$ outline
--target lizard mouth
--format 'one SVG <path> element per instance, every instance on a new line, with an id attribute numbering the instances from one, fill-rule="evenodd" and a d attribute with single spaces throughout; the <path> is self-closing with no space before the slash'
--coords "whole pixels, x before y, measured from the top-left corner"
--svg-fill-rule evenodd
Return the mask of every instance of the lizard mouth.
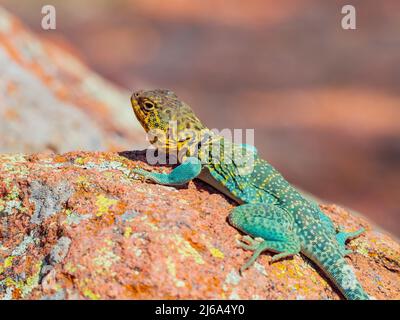
<path id="1" fill-rule="evenodd" d="M 138 121 L 139 121 L 142 127 L 146 130 L 147 130 L 147 128 L 145 120 L 145 116 L 139 105 L 138 101 L 132 96 L 131 98 L 131 102 L 132 108 Z"/>

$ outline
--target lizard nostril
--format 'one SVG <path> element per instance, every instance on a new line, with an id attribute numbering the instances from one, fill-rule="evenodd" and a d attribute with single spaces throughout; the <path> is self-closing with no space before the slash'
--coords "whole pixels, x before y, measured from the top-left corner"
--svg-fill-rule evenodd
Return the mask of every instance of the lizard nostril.
<path id="1" fill-rule="evenodd" d="M 131 95 L 131 100 L 134 100 L 140 97 L 140 91 L 137 91 L 133 92 L 132 97 Z"/>

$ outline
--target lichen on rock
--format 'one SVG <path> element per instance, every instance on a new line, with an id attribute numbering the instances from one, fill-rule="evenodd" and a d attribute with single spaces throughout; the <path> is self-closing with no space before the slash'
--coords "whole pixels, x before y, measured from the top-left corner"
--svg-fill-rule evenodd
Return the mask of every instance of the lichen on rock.
<path id="1" fill-rule="evenodd" d="M 238 231 L 230 226 L 226 219 L 235 204 L 214 189 L 198 181 L 190 182 L 186 188 L 169 188 L 132 179 L 129 175 L 130 169 L 136 166 L 150 169 L 142 152 L 106 153 L 73 152 L 60 155 L 46 153 L 16 157 L 0 156 L 0 208 L 9 208 L 0 217 L 0 299 L 337 299 L 341 297 L 314 264 L 300 255 L 270 264 L 271 255 L 265 252 L 255 265 L 241 275 L 238 270 L 251 253 L 237 247 Z M 335 205 L 323 205 L 322 209 L 338 224 L 351 231 L 363 226 L 367 232 L 347 245 L 355 252 L 347 258 L 367 292 L 377 299 L 400 299 L 400 247 L 397 241 L 362 217 L 355 216 Z M 151 167 L 161 172 L 169 169 L 165 167 Z"/>

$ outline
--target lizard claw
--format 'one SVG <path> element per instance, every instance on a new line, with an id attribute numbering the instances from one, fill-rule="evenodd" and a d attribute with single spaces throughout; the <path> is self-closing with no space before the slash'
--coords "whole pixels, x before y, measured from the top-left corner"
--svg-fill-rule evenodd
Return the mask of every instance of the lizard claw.
<path id="1" fill-rule="evenodd" d="M 247 235 L 246 235 L 241 238 L 241 239 L 237 241 L 239 247 L 244 248 L 242 249 L 253 251 L 257 249 L 262 241 L 262 240 L 255 238 L 257 239 L 254 239 L 251 237 Z"/>
<path id="2" fill-rule="evenodd" d="M 144 182 L 148 179 L 147 178 L 143 173 L 144 170 L 139 167 L 140 166 L 137 166 L 130 170 L 128 177 L 130 180 L 131 178 L 135 180 L 140 180 L 138 181 Z M 134 177 L 133 175 L 134 173 Z"/>

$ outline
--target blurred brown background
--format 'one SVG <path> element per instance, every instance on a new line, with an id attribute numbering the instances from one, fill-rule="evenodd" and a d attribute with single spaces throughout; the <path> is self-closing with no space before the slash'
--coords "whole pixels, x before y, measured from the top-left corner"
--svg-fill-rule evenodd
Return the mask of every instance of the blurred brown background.
<path id="1" fill-rule="evenodd" d="M 191 105 L 208 126 L 214 128 L 256 128 L 256 146 L 263 155 L 292 182 L 322 198 L 357 209 L 396 235 L 400 235 L 400 16 L 400 2 L 396 0 L 375 1 L 274 0 L 230 1 L 212 0 L 95 0 L 46 1 L 30 0 L 0 0 L 0 4 L 16 15 L 42 37 L 56 42 L 79 56 L 96 71 L 117 84 L 130 90 L 159 87 L 172 89 Z M 57 8 L 57 31 L 45 31 L 41 29 L 41 6 L 52 3 Z M 346 4 L 353 4 L 357 11 L 357 30 L 342 30 L 341 25 L 341 7 Z"/>

